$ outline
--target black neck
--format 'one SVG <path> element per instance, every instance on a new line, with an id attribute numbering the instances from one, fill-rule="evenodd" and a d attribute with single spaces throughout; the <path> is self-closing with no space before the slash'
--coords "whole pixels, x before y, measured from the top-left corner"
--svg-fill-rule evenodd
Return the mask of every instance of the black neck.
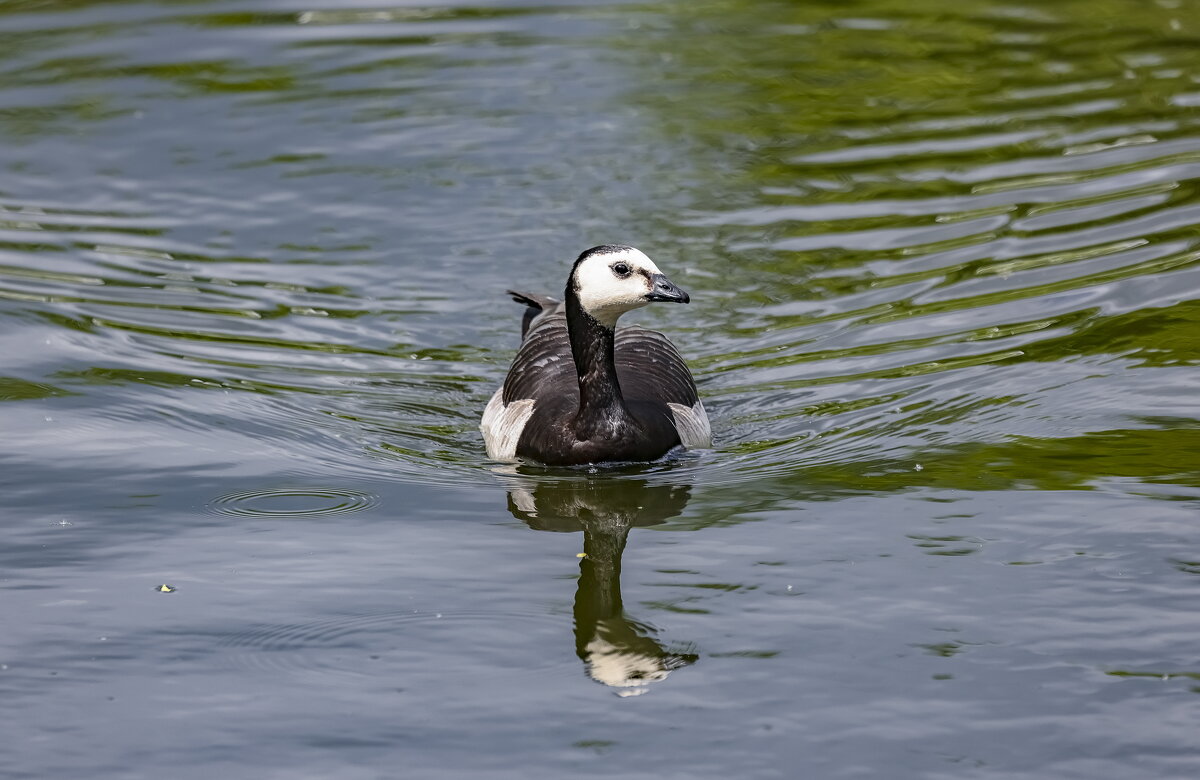
<path id="1" fill-rule="evenodd" d="M 581 652 L 595 632 L 596 624 L 602 621 L 622 617 L 623 607 L 620 581 L 622 557 L 630 527 L 628 523 L 607 525 L 602 521 L 598 522 L 584 521 L 584 555 L 580 562 L 580 576 L 575 602 L 575 612 L 577 639 L 577 647 Z"/>
<path id="2" fill-rule="evenodd" d="M 614 347 L 615 331 L 601 323 L 583 310 L 573 290 L 567 289 L 566 308 L 568 331 L 579 380 L 580 408 L 574 424 L 577 432 L 585 440 L 629 417 L 624 403 L 615 368 Z"/>

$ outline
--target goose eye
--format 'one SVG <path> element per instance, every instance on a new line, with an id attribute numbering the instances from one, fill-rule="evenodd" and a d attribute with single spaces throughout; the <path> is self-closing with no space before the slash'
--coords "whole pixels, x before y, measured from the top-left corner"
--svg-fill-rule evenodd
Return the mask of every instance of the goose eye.
<path id="1" fill-rule="evenodd" d="M 630 267 L 625 263 L 621 262 L 613 265 L 612 269 L 615 274 L 620 277 L 627 277 L 630 273 Z"/>

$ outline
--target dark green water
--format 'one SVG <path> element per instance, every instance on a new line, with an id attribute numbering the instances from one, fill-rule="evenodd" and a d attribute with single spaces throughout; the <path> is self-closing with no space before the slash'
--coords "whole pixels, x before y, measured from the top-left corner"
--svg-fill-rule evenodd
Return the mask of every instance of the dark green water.
<path id="1" fill-rule="evenodd" d="M 1191 0 L 542 3 L 69 2 L 11 0 L 0 5 L 0 770 L 3 778 L 986 778 L 1194 778 L 1200 772 L 1200 100 L 1200 6 Z M 644 309 L 633 318 L 669 333 L 690 361 L 715 427 L 716 449 L 649 466 L 588 474 L 487 463 L 476 421 L 516 348 L 520 313 L 503 288 L 556 291 L 579 250 L 605 241 L 636 244 L 694 296 L 692 306 Z"/>

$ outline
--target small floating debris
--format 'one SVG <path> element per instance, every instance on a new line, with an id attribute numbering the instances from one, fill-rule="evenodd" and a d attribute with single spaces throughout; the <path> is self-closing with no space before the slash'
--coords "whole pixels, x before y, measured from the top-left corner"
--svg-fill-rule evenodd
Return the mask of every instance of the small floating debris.
<path id="1" fill-rule="evenodd" d="M 154 588 L 155 592 L 170 593 L 174 592 L 177 590 L 175 587 L 168 584 L 162 584 Z"/>
<path id="2" fill-rule="evenodd" d="M 914 467 L 915 472 L 916 471 L 922 471 L 923 469 L 923 465 L 919 463 L 917 463 Z"/>

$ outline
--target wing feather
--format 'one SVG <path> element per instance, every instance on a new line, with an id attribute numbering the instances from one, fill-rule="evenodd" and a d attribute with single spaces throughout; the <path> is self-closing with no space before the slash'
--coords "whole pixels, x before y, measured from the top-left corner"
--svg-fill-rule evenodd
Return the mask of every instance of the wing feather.
<path id="1" fill-rule="evenodd" d="M 555 314 L 541 318 L 528 332 L 513 361 L 503 387 L 503 402 L 507 404 L 520 399 L 535 399 L 568 395 L 578 396 L 578 382 L 570 345 L 565 316 Z"/>
<path id="2" fill-rule="evenodd" d="M 658 332 L 638 327 L 628 327 L 618 330 L 615 345 L 615 354 L 618 377 L 624 396 L 628 399 L 678 404 L 690 408 L 699 402 L 698 392 L 691 374 L 679 353 L 667 337 Z"/>

